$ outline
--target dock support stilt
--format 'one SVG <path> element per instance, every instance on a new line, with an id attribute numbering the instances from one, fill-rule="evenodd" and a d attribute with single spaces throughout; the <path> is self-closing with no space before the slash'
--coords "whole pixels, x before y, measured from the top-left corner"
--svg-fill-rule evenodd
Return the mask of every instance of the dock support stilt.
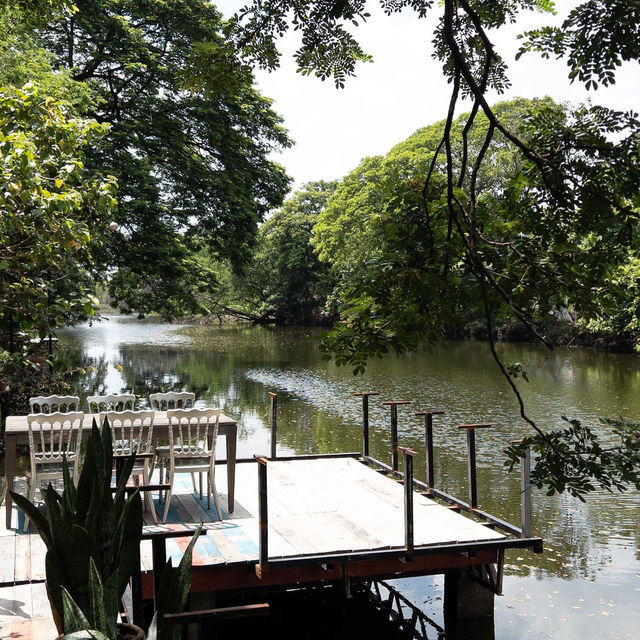
<path id="1" fill-rule="evenodd" d="M 362 453 L 364 457 L 369 456 L 369 396 L 379 395 L 379 392 L 359 392 L 352 394 L 357 397 L 362 397 L 363 424 L 362 437 Z"/>
<path id="2" fill-rule="evenodd" d="M 271 399 L 270 423 L 271 431 L 270 456 L 272 459 L 276 459 L 277 435 L 277 394 L 273 392 L 267 392 Z"/>
<path id="3" fill-rule="evenodd" d="M 495 594 L 476 580 L 468 568 L 452 569 L 445 573 L 444 586 L 444 611 L 447 630 L 452 627 L 456 628 L 461 620 L 468 621 L 484 618 L 492 619 L 494 614 L 494 606 Z"/>
<path id="4" fill-rule="evenodd" d="M 475 436 L 475 430 L 479 428 L 487 428 L 493 426 L 490 424 L 468 424 L 456 426 L 459 429 L 467 429 L 467 435 L 468 472 L 469 496 L 469 504 L 472 509 L 478 507 L 477 492 L 476 465 Z"/>
<path id="5" fill-rule="evenodd" d="M 424 416 L 425 420 L 425 455 L 426 459 L 425 463 L 426 479 L 427 488 L 434 488 L 434 470 L 433 447 L 433 415 L 444 415 L 445 411 L 421 411 L 414 414 L 417 416 Z"/>
<path id="6" fill-rule="evenodd" d="M 388 401 L 383 403 L 383 405 L 389 406 L 391 411 L 391 465 L 393 471 L 398 471 L 398 431 L 397 408 L 400 405 L 406 405 L 411 403 L 411 401 Z"/>

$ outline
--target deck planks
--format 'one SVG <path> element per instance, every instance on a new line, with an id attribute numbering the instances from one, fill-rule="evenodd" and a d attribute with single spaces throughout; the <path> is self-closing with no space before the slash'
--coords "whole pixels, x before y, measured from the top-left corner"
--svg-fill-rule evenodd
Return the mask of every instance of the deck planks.
<path id="1" fill-rule="evenodd" d="M 404 486 L 351 458 L 298 459 L 268 461 L 269 557 L 275 558 L 404 548 Z M 233 565 L 255 563 L 258 557 L 259 526 L 258 517 L 257 463 L 247 461 L 236 466 L 236 506 L 234 514 L 228 514 L 226 475 L 224 466 L 217 467 L 216 480 L 223 518 L 219 519 L 212 500 L 210 509 L 193 489 L 190 476 L 177 475 L 167 526 L 172 528 L 184 523 L 205 522 L 206 528 L 194 551 L 194 565 Z M 439 504 L 425 496 L 414 493 L 414 542 L 416 546 L 500 540 L 503 535 Z M 45 547 L 38 535 L 0 529 L 0 586 L 44 581 Z M 189 540 L 187 536 L 167 542 L 167 556 L 178 562 Z M 151 570 L 151 543 L 144 541 L 141 547 L 141 564 L 143 572 Z M 154 506 L 161 519 L 165 507 L 154 494 Z M 22 520 L 15 505 L 12 522 L 17 523 Z M 151 513 L 145 512 L 146 523 L 152 524 Z"/>

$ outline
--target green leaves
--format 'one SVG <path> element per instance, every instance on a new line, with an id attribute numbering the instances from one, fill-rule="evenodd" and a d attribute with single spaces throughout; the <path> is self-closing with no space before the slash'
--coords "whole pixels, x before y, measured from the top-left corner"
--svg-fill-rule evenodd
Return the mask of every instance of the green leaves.
<path id="1" fill-rule="evenodd" d="M 192 555 L 193 549 L 202 530 L 202 524 L 200 524 L 186 549 L 177 568 L 174 568 L 170 557 L 164 568 L 155 601 L 156 611 L 147 636 L 147 640 L 179 640 L 181 636 L 181 627 L 174 625 L 168 625 L 164 623 L 163 616 L 170 613 L 178 613 L 183 611 L 190 590 L 192 567 Z"/>
<path id="2" fill-rule="evenodd" d="M 205 311 L 202 299 L 216 294 L 217 284 L 214 272 L 200 260 L 200 250 L 207 251 L 214 261 L 228 259 L 236 270 L 249 260 L 259 224 L 271 209 L 280 205 L 290 182 L 283 169 L 268 158 L 271 151 L 290 144 L 280 118 L 271 108 L 271 102 L 252 88 L 253 76 L 227 35 L 228 29 L 214 5 L 204 0 L 121 2 L 78 0 L 76 13 L 37 29 L 38 40 L 55 56 L 55 65 L 95 91 L 96 101 L 82 112 L 112 126 L 102 145 L 88 152 L 85 166 L 114 174 L 119 178 L 119 204 L 111 218 L 120 225 L 119 233 L 111 233 L 108 244 L 93 254 L 97 264 L 109 266 L 108 290 L 120 310 L 142 314 L 157 312 L 168 318 Z"/>
<path id="3" fill-rule="evenodd" d="M 518 57 L 528 51 L 538 51 L 545 57 L 554 56 L 558 58 L 566 56 L 569 69 L 569 80 L 583 82 L 586 88 L 596 90 L 600 84 L 607 86 L 615 83 L 615 72 L 623 62 L 637 60 L 640 56 L 640 7 L 637 2 L 630 2 L 626 0 L 589 0 L 579 4 L 571 10 L 561 27 L 546 27 L 528 32 L 524 35 L 528 38 L 521 48 Z"/>
<path id="4" fill-rule="evenodd" d="M 294 31 L 302 31 L 302 45 L 295 53 L 298 71 L 304 75 L 314 74 L 322 80 L 333 79 L 335 86 L 342 89 L 347 78 L 355 74 L 355 66 L 358 61 L 370 61 L 371 57 L 362 49 L 350 32 L 350 26 L 365 22 L 369 16 L 363 0 L 346 0 L 342 2 L 327 0 L 311 3 L 306 0 L 290 0 L 276 4 L 264 4 L 259 2 L 243 7 L 232 20 L 232 34 L 238 48 L 248 60 L 264 68 L 275 69 L 279 64 L 279 54 L 275 40 L 288 30 L 290 21 Z"/>
<path id="5" fill-rule="evenodd" d="M 94 420 L 87 444 L 85 457 L 77 488 L 73 484 L 67 468 L 64 475 L 64 491 L 61 497 L 50 484 L 45 494 L 46 516 L 23 497 L 13 493 L 17 505 L 29 515 L 47 547 L 46 572 L 52 606 L 63 621 L 66 632 L 73 632 L 83 628 L 91 628 L 99 630 L 112 640 L 116 638 L 115 624 L 117 619 L 118 605 L 132 572 L 139 549 L 143 520 L 141 499 L 138 490 L 130 496 L 125 495 L 124 487 L 134 464 L 133 455 L 126 463 L 114 497 L 111 492 L 112 458 L 110 425 L 105 421 L 101 434 Z M 90 626 L 78 627 L 82 623 L 77 610 L 81 611 Z"/>
<path id="6" fill-rule="evenodd" d="M 0 332 L 6 345 L 6 337 L 18 330 L 34 335 L 47 336 L 58 327 L 77 322 L 95 314 L 92 254 L 106 228 L 105 218 L 114 204 L 113 192 L 116 184 L 112 178 L 102 179 L 84 173 L 81 158 L 84 149 L 106 133 L 108 127 L 86 120 L 68 119 L 66 107 L 60 102 L 40 94 L 36 87 L 27 85 L 22 89 L 0 89 L 0 207 L 3 213 L 0 228 L 0 262 L 3 268 L 0 283 Z"/>
<path id="7" fill-rule="evenodd" d="M 505 451 L 507 458 L 505 465 L 511 470 L 523 456 L 526 448 L 531 446 L 533 466 L 531 474 L 531 484 L 540 489 L 546 489 L 548 495 L 567 492 L 584 502 L 587 494 L 594 490 L 625 491 L 630 485 L 640 489 L 640 423 L 629 421 L 622 418 L 600 420 L 610 428 L 603 443 L 590 427 L 575 419 L 562 418 L 568 426 L 564 429 L 550 431 L 536 434 L 508 447 Z"/>

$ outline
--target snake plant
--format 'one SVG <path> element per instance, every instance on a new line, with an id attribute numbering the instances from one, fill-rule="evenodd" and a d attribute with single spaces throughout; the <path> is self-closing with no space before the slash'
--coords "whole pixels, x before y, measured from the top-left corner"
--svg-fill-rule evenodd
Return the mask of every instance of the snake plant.
<path id="1" fill-rule="evenodd" d="M 106 616 L 111 622 L 101 631 L 110 637 L 117 618 L 117 605 L 124 592 L 139 556 L 139 546 L 143 523 L 142 504 L 139 491 L 128 495 L 125 486 L 135 461 L 133 455 L 127 460 L 114 493 L 111 488 L 113 455 L 110 427 L 106 419 L 100 432 L 94 419 L 77 488 L 73 483 L 66 460 L 63 466 L 63 479 L 64 489 L 61 495 L 49 484 L 44 494 L 45 510 L 41 511 L 25 497 L 12 492 L 13 499 L 34 524 L 47 548 L 45 564 L 48 592 L 53 614 L 59 631 L 67 630 L 70 609 L 64 606 L 65 598 L 70 599 L 87 620 L 92 622 L 98 614 L 100 619 Z M 95 601 L 99 596 L 104 600 L 102 610 Z"/>

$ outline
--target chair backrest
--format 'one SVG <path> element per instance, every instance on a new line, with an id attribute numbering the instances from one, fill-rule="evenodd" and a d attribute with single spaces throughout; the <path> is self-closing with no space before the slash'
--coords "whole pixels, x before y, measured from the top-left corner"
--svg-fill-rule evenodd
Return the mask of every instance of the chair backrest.
<path id="1" fill-rule="evenodd" d="M 166 392 L 164 393 L 155 393 L 149 395 L 149 402 L 151 409 L 155 410 L 166 411 L 173 409 L 182 409 L 193 408 L 195 401 L 195 393 L 191 392 Z"/>
<path id="2" fill-rule="evenodd" d="M 79 410 L 79 396 L 62 396 L 52 395 L 50 396 L 39 396 L 29 398 L 30 410 L 31 414 L 41 413 L 45 413 L 49 414 L 55 412 L 75 412 Z"/>
<path id="3" fill-rule="evenodd" d="M 105 416 L 109 422 L 112 436 L 114 454 L 150 453 L 153 440 L 153 424 L 155 415 L 154 411 L 143 410 L 137 411 L 104 412 L 100 414 L 100 422 L 103 423 Z"/>
<path id="4" fill-rule="evenodd" d="M 111 395 L 99 395 L 87 396 L 87 404 L 90 413 L 102 413 L 112 411 L 119 411 L 134 410 L 135 406 L 135 394 L 113 394 Z"/>
<path id="5" fill-rule="evenodd" d="M 166 411 L 169 425 L 170 455 L 187 456 L 195 453 L 202 454 L 207 453 L 215 457 L 215 447 L 220 413 L 220 409 L 178 409 Z M 208 447 L 208 439 L 211 439 L 211 448 Z"/>
<path id="6" fill-rule="evenodd" d="M 70 457 L 77 453 L 81 439 L 84 416 L 84 412 L 55 412 L 49 414 L 41 413 L 31 414 L 27 416 L 31 462 L 33 470 L 37 462 L 55 462 L 62 461 L 63 453 Z"/>

